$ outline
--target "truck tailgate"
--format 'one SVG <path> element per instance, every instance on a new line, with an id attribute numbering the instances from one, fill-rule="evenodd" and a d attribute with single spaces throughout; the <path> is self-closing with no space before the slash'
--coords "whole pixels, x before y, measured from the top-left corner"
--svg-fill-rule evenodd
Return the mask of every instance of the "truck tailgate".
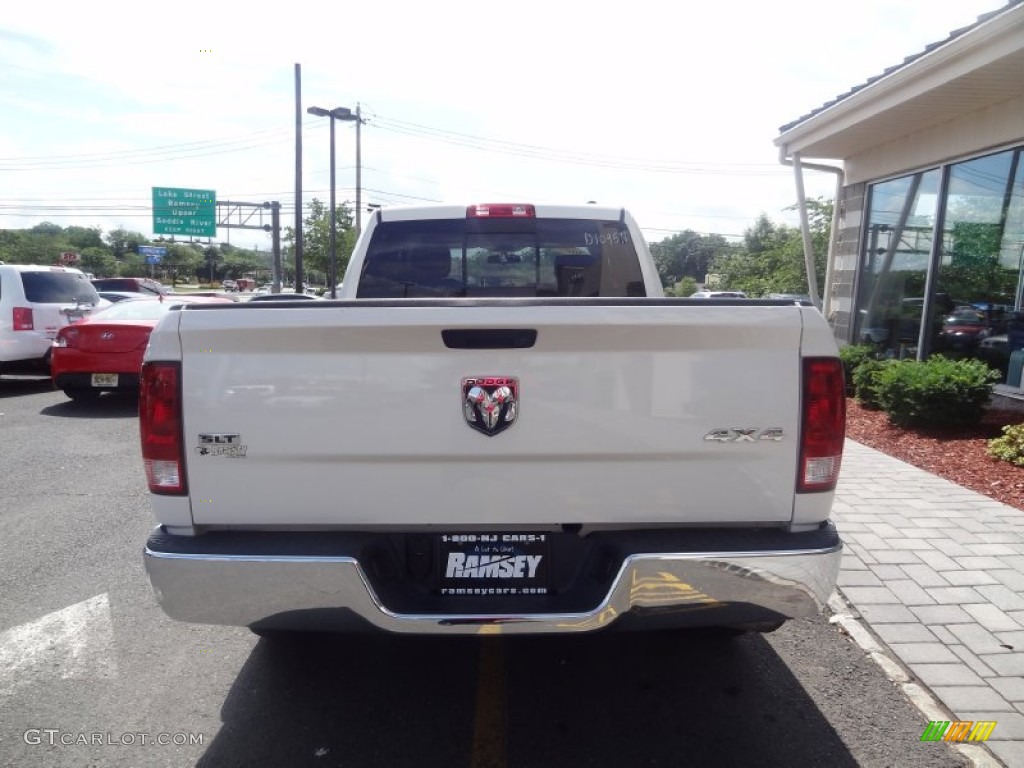
<path id="1" fill-rule="evenodd" d="M 616 521 L 630 525 L 767 523 L 791 520 L 799 441 L 801 314 L 795 306 L 697 306 L 669 301 L 563 303 L 488 301 L 459 305 L 413 301 L 324 303 L 306 307 L 190 307 L 178 313 L 185 407 L 184 436 L 190 499 L 195 524 L 269 526 L 543 525 Z M 491 436 L 470 428 L 464 414 L 463 378 L 512 377 L 518 380 L 518 416 L 506 430 Z M 522 348 L 448 348 L 442 331 L 524 329 L 537 331 L 534 345 Z"/>

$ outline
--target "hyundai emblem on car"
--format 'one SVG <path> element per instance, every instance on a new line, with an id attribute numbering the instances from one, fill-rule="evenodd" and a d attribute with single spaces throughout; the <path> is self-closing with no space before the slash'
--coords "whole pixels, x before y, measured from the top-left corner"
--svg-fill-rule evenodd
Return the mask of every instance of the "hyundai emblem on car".
<path id="1" fill-rule="evenodd" d="M 114 333 L 106 331 L 101 334 L 101 339 L 105 341 L 113 340 L 114 336 Z"/>
<path id="2" fill-rule="evenodd" d="M 468 425 L 488 436 L 494 436 L 511 426 L 518 416 L 519 384 L 517 378 L 500 376 L 484 377 L 467 377 L 462 380 L 463 414 Z"/>

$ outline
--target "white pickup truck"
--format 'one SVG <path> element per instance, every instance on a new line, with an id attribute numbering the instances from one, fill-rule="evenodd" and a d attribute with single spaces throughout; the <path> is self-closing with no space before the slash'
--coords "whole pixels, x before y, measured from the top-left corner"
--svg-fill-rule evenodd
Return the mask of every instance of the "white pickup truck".
<path id="1" fill-rule="evenodd" d="M 142 373 L 140 408 L 142 453 L 158 525 L 145 546 L 145 565 L 165 613 L 181 621 L 247 626 L 261 635 L 283 630 L 384 631 L 422 633 L 570 633 L 604 628 L 721 627 L 768 632 L 788 618 L 816 615 L 834 588 L 842 544 L 829 518 L 843 447 L 845 424 L 843 376 L 835 340 L 818 310 L 795 302 L 739 299 L 666 299 L 643 237 L 629 212 L 609 207 L 503 204 L 379 210 L 356 245 L 338 301 L 184 306 L 161 321 L 151 338 Z"/>

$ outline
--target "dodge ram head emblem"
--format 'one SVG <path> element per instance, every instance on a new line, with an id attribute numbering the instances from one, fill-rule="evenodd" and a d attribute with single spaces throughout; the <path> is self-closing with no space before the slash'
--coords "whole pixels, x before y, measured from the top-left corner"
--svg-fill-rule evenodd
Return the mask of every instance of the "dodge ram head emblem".
<path id="1" fill-rule="evenodd" d="M 518 413 L 519 385 L 517 377 L 470 377 L 462 379 L 463 415 L 469 426 L 488 436 L 494 436 L 511 426 L 516 420 Z"/>

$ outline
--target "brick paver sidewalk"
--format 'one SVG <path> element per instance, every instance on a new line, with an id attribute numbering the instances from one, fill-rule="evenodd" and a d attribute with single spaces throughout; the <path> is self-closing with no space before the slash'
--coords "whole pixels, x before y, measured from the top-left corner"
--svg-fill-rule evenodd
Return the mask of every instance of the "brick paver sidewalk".
<path id="1" fill-rule="evenodd" d="M 839 589 L 861 618 L 957 719 L 998 721 L 987 746 L 1008 766 L 1024 766 L 1024 513 L 848 439 L 833 515 L 845 544 Z"/>

